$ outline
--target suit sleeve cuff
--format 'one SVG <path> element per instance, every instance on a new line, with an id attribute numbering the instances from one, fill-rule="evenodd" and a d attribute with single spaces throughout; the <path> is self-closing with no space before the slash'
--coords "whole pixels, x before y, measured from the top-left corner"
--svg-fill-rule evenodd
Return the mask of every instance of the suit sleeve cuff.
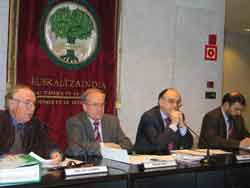
<path id="1" fill-rule="evenodd" d="M 179 129 L 181 136 L 185 136 L 187 132 L 187 128 L 185 127 L 180 127 Z"/>

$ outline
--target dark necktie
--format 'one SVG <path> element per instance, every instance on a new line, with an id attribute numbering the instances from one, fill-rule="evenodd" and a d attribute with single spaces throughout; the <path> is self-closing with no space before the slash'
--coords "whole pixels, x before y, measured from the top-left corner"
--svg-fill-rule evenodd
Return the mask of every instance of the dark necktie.
<path id="1" fill-rule="evenodd" d="M 234 126 L 233 119 L 231 118 L 229 119 L 228 120 L 228 126 L 229 124 L 228 133 L 228 138 L 233 138 L 234 132 Z"/>
<path id="2" fill-rule="evenodd" d="M 16 124 L 15 127 L 15 139 L 13 144 L 11 148 L 10 149 L 10 153 L 15 154 L 23 153 L 24 151 L 23 145 L 24 133 L 24 126 L 26 125 L 20 124 Z"/>
<path id="3" fill-rule="evenodd" d="M 101 138 L 100 134 L 99 129 L 100 124 L 99 121 L 96 121 L 93 123 L 94 127 L 94 133 L 95 141 L 97 142 L 101 142 Z"/>
<path id="4" fill-rule="evenodd" d="M 165 127 L 168 127 L 171 123 L 171 119 L 168 117 L 164 119 L 165 123 Z"/>
<path id="5" fill-rule="evenodd" d="M 165 128 L 169 127 L 169 126 L 171 123 L 171 119 L 168 117 L 164 119 L 165 123 Z M 169 144 L 168 142 L 167 148 L 168 146 L 168 150 L 169 152 L 174 149 L 174 144 L 175 143 L 171 142 Z"/>

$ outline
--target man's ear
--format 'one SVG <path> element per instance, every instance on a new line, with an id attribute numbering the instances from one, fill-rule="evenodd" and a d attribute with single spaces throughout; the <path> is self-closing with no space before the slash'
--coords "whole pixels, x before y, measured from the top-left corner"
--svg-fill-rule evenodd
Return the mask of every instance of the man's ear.
<path id="1" fill-rule="evenodd" d="M 7 105 L 9 109 L 11 109 L 15 108 L 16 104 L 15 101 L 14 101 L 10 99 L 7 101 Z"/>
<path id="2" fill-rule="evenodd" d="M 162 106 L 163 99 L 161 97 L 158 102 L 159 106 Z"/>
<path id="3" fill-rule="evenodd" d="M 86 111 L 86 104 L 83 103 L 82 105 L 83 111 Z"/>
<path id="4" fill-rule="evenodd" d="M 223 105 L 223 106 L 226 110 L 229 109 L 230 105 L 228 102 L 225 102 Z"/>

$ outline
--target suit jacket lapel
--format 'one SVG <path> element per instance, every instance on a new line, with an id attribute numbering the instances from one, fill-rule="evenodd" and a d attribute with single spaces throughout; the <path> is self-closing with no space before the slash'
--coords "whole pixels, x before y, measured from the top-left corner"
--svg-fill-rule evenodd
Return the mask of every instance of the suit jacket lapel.
<path id="1" fill-rule="evenodd" d="M 157 113 L 157 119 L 159 123 L 160 128 L 163 132 L 164 128 L 164 123 L 160 112 L 160 108 L 158 108 Z"/>
<path id="2" fill-rule="evenodd" d="M 106 139 L 109 138 L 110 138 L 111 132 L 110 128 L 108 128 L 109 124 L 108 120 L 104 117 L 103 117 L 101 121 L 102 130 L 102 134 L 103 140 L 104 142 L 108 142 L 109 140 Z"/>
<path id="3" fill-rule="evenodd" d="M 221 116 L 220 121 L 220 125 L 222 126 L 220 126 L 222 130 L 219 131 L 222 131 L 224 139 L 225 138 L 227 137 L 227 128 L 225 120 L 223 114 L 221 110 L 221 108 L 219 108 L 220 114 L 220 118 Z"/>
<path id="4" fill-rule="evenodd" d="M 83 119 L 82 117 L 83 121 L 83 122 L 85 126 L 83 127 L 86 131 L 87 134 L 91 141 L 94 141 L 95 140 L 94 135 L 94 133 L 91 122 L 90 121 L 88 118 L 86 113 L 83 113 Z"/>

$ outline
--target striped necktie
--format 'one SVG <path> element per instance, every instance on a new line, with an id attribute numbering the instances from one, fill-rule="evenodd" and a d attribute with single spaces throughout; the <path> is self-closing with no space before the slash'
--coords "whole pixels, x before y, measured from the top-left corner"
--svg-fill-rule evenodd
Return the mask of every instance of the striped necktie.
<path id="1" fill-rule="evenodd" d="M 168 143 L 167 147 L 169 152 L 171 152 L 171 150 L 173 150 L 175 146 L 176 145 L 172 142 Z M 171 119 L 168 117 L 164 119 L 165 123 L 165 128 L 169 127 L 169 126 L 171 123 Z"/>
<path id="2" fill-rule="evenodd" d="M 101 138 L 99 130 L 100 122 L 98 121 L 96 121 L 93 123 L 94 127 L 94 137 L 96 142 L 101 142 Z"/>

